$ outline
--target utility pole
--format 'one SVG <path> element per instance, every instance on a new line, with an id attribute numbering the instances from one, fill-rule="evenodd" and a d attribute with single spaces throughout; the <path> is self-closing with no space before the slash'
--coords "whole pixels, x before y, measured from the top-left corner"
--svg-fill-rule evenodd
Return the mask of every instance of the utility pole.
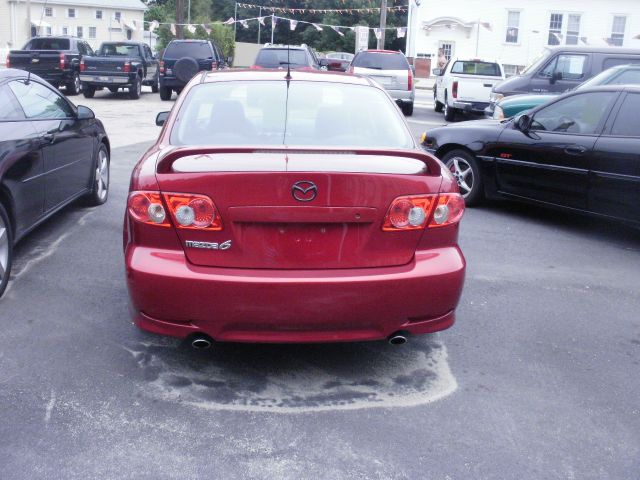
<path id="1" fill-rule="evenodd" d="M 176 19 L 177 23 L 176 28 L 176 35 L 178 39 L 184 39 L 184 26 L 181 24 L 184 24 L 184 0 L 176 0 Z"/>
<path id="2" fill-rule="evenodd" d="M 260 44 L 261 42 L 261 21 L 258 21 L 258 42 L 256 43 Z M 261 7 L 259 7 L 259 17 L 262 17 L 261 12 Z"/>
<path id="3" fill-rule="evenodd" d="M 191 24 L 191 0 L 188 0 L 188 20 L 187 22 L 190 26 Z"/>
<path id="4" fill-rule="evenodd" d="M 27 34 L 27 40 L 31 39 L 32 37 L 31 12 L 31 0 L 27 0 L 26 4 L 27 14 L 27 23 L 28 27 Z M 36 28 L 36 34 L 38 34 L 39 33 Z"/>
<path id="5" fill-rule="evenodd" d="M 275 19 L 274 14 L 272 14 L 271 23 L 272 26 L 271 31 L 271 44 L 275 43 L 274 42 L 275 21 Z"/>
<path id="6" fill-rule="evenodd" d="M 387 8 L 387 0 L 381 0 L 380 21 L 380 37 L 377 41 L 377 49 L 384 49 L 385 41 L 386 24 Z"/>

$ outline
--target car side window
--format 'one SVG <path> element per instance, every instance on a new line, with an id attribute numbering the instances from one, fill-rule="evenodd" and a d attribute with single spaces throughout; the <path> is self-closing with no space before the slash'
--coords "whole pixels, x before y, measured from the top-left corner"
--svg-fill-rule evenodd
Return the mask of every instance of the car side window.
<path id="1" fill-rule="evenodd" d="M 611 131 L 611 135 L 615 136 L 636 137 L 640 138 L 640 123 L 637 119 L 638 112 L 640 111 L 640 94 L 636 93 L 628 93 L 617 115 Z"/>
<path id="2" fill-rule="evenodd" d="M 550 78 L 555 74 L 560 74 L 562 79 L 567 80 L 578 80 L 583 79 L 587 56 L 583 55 L 561 54 L 552 59 L 543 69 L 541 69 L 538 75 L 545 78 Z"/>
<path id="3" fill-rule="evenodd" d="M 9 83 L 10 87 L 21 106 L 28 119 L 55 119 L 70 118 L 74 117 L 72 108 L 60 94 L 32 80 L 28 83 L 23 80 L 17 80 Z"/>
<path id="4" fill-rule="evenodd" d="M 3 105 L 0 109 L 0 121 L 7 121 L 24 120 L 24 115 L 15 97 L 6 85 L 0 86 L 0 105 Z"/>
<path id="5" fill-rule="evenodd" d="M 91 56 L 95 55 L 91 47 L 88 43 L 84 42 L 85 54 Z"/>
<path id="6" fill-rule="evenodd" d="M 530 130 L 564 133 L 581 134 L 595 134 L 601 122 L 610 109 L 610 106 L 618 92 L 589 92 L 582 94 L 574 95 L 556 102 L 540 110 L 534 114 Z"/>

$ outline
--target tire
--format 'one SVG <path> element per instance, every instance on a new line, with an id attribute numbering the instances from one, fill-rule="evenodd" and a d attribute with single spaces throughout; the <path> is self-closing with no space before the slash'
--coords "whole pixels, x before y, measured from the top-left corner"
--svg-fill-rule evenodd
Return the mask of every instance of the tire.
<path id="1" fill-rule="evenodd" d="M 176 61 L 173 68 L 173 71 L 177 79 L 186 84 L 197 74 L 200 68 L 198 62 L 195 58 L 189 57 L 183 57 Z"/>
<path id="2" fill-rule="evenodd" d="M 445 96 L 445 101 L 443 105 L 444 119 L 448 122 L 454 122 L 455 120 L 456 113 L 454 108 L 448 106 L 448 102 L 446 94 Z"/>
<path id="3" fill-rule="evenodd" d="M 96 158 L 92 191 L 86 196 L 86 204 L 90 206 L 96 206 L 104 204 L 108 200 L 110 172 L 110 163 L 108 150 L 105 144 L 101 142 Z"/>
<path id="4" fill-rule="evenodd" d="M 172 89 L 168 87 L 160 87 L 159 91 L 161 100 L 165 100 L 166 101 L 171 100 L 172 94 Z"/>
<path id="5" fill-rule="evenodd" d="M 435 90 L 434 91 L 434 111 L 437 113 L 441 113 L 443 110 L 443 104 L 437 100 L 437 96 Z"/>
<path id="6" fill-rule="evenodd" d="M 408 104 L 403 104 L 402 109 L 404 115 L 407 116 L 412 116 L 413 114 L 414 107 L 414 103 L 412 102 Z"/>
<path id="7" fill-rule="evenodd" d="M 160 87 L 159 86 L 159 75 L 156 75 L 154 82 L 151 87 L 152 87 L 152 92 L 154 93 L 158 93 Z"/>
<path id="8" fill-rule="evenodd" d="M 110 92 L 115 94 L 116 93 L 120 90 L 119 89 L 118 87 L 108 87 L 108 88 Z"/>
<path id="9" fill-rule="evenodd" d="M 13 247 L 13 237 L 9 217 L 2 204 L 0 204 L 0 297 L 2 296 L 7 286 L 10 276 L 12 263 Z"/>
<path id="10" fill-rule="evenodd" d="M 474 206 L 480 204 L 484 197 L 483 181 L 476 157 L 466 150 L 456 149 L 449 152 L 442 157 L 442 161 L 454 176 L 458 184 L 461 194 L 465 200 L 466 206 Z"/>
<path id="11" fill-rule="evenodd" d="M 74 72 L 72 81 L 66 85 L 66 95 L 71 96 L 78 95 L 82 90 L 82 84 L 80 80 L 79 72 Z"/>
<path id="12" fill-rule="evenodd" d="M 83 94 L 85 98 L 93 98 L 95 94 L 96 90 L 95 86 L 89 85 L 83 85 Z"/>
<path id="13" fill-rule="evenodd" d="M 142 84 L 141 79 L 139 75 L 137 75 L 133 85 L 131 85 L 128 90 L 129 92 L 129 98 L 132 99 L 139 99 L 141 94 L 141 90 Z"/>

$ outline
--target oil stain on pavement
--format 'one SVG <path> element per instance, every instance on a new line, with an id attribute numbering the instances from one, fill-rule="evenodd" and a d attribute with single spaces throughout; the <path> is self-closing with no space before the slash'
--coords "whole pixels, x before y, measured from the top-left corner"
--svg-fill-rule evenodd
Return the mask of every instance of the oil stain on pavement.
<path id="1" fill-rule="evenodd" d="M 264 411 L 287 413 L 390 407 L 416 406 L 436 401 L 453 393 L 458 385 L 448 365 L 446 348 L 438 339 L 437 334 L 410 338 L 408 343 L 400 347 L 394 347 L 382 342 L 371 342 L 324 345 L 254 345 L 218 343 L 206 351 L 194 351 L 184 343 L 171 339 L 155 338 L 150 342 L 142 341 L 125 347 L 139 368 L 140 377 L 138 382 L 142 394 L 156 400 L 173 402 L 209 410 Z"/>

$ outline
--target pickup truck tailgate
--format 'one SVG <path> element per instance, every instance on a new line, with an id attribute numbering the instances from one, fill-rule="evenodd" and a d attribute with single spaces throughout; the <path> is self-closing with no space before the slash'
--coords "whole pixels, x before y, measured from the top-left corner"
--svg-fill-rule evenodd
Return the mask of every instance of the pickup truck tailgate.
<path id="1" fill-rule="evenodd" d="M 457 100 L 465 101 L 484 102 L 489 102 L 491 89 L 501 81 L 501 78 L 497 77 L 470 75 L 455 75 L 452 80 L 458 82 L 457 96 Z"/>

